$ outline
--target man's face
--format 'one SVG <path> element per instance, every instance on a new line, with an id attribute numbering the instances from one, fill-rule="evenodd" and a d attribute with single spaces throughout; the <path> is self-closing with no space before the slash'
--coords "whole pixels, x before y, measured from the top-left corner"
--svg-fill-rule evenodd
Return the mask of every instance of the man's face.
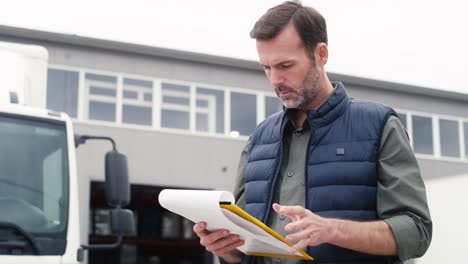
<path id="1" fill-rule="evenodd" d="M 273 86 L 277 95 L 282 101 L 285 107 L 292 108 L 306 109 L 317 96 L 320 86 L 320 73 L 317 68 L 316 62 L 313 58 L 314 54 L 309 55 L 298 34 L 291 22 L 274 38 L 270 40 L 257 40 L 257 49 L 259 56 L 260 63 L 263 67 L 270 82 Z"/>

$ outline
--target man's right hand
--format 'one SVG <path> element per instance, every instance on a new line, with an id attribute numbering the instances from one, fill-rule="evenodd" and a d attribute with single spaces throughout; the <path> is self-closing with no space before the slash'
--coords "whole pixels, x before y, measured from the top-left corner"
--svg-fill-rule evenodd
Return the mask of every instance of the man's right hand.
<path id="1" fill-rule="evenodd" d="M 240 240 L 239 235 L 234 234 L 230 234 L 228 230 L 221 229 L 211 232 L 206 229 L 207 225 L 205 222 L 199 222 L 194 225 L 193 229 L 195 233 L 199 236 L 200 240 L 200 244 L 206 248 L 206 250 L 222 258 L 229 263 L 240 263 L 241 261 L 242 253 L 236 249 L 238 247 L 244 244 L 244 240 Z"/>

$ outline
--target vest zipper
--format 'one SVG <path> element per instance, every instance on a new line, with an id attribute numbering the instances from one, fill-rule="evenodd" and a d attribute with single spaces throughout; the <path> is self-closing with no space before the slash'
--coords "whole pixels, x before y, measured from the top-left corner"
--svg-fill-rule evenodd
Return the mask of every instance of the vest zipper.
<path id="1" fill-rule="evenodd" d="M 310 128 L 310 135 L 308 141 L 306 150 L 305 163 L 304 173 L 305 179 L 305 199 L 304 203 L 306 211 L 307 210 L 309 210 L 309 193 L 308 174 L 308 170 L 309 154 L 312 150 L 311 146 L 310 145 L 312 141 L 312 139 L 315 133 L 315 131 L 312 126 L 313 125 L 309 124 Z M 305 251 L 308 252 L 308 247 L 306 247 Z"/>
<path id="2" fill-rule="evenodd" d="M 308 141 L 306 153 L 305 162 L 305 166 L 304 171 L 305 175 L 305 204 L 305 209 L 309 210 L 309 204 L 308 199 L 309 195 L 308 194 L 309 190 L 308 177 L 308 170 L 309 154 L 312 149 L 310 145 L 315 132 L 312 128 L 312 126 L 311 125 L 310 135 Z"/>

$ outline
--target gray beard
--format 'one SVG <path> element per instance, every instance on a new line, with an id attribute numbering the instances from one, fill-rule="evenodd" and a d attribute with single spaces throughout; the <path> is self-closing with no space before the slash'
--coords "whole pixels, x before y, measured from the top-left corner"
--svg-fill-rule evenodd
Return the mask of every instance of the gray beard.
<path id="1" fill-rule="evenodd" d="M 309 90 L 308 88 L 307 90 L 306 83 L 308 79 L 307 77 L 303 82 L 304 91 L 303 100 L 296 108 L 306 110 L 306 107 L 317 97 L 319 89 L 320 81 L 320 75 L 318 71 L 315 76 L 315 78 Z M 311 68 L 310 72 L 313 68 Z"/>

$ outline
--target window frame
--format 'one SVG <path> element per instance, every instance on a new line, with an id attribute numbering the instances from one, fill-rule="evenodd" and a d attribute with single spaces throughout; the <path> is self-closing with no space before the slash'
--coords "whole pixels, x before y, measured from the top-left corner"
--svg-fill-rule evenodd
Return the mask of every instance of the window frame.
<path id="1" fill-rule="evenodd" d="M 433 139 L 432 137 L 434 155 L 432 155 L 417 153 L 415 152 L 416 157 L 420 159 L 439 160 L 444 161 L 457 162 L 468 163 L 468 158 L 465 153 L 465 149 L 464 142 L 468 139 L 464 138 L 463 122 L 468 122 L 468 117 L 464 117 L 442 114 L 438 114 L 419 111 L 415 111 L 406 109 L 394 108 L 397 113 L 407 114 L 407 130 L 410 140 L 410 144 L 414 152 L 413 127 L 413 115 L 432 118 L 432 127 Z M 460 157 L 450 157 L 441 155 L 440 128 L 440 119 L 448 120 L 457 121 L 458 125 L 459 135 L 459 139 Z"/>
<path id="2" fill-rule="evenodd" d="M 83 104 L 84 110 L 84 116 L 87 120 L 91 120 L 90 115 L 89 106 L 91 101 L 102 103 L 111 103 L 115 104 L 115 121 L 96 120 L 92 120 L 102 122 L 109 123 L 117 123 L 117 124 L 121 123 L 121 119 L 122 113 L 121 107 L 119 107 L 119 101 L 122 105 L 122 90 L 121 83 L 118 76 L 114 74 L 102 73 L 97 72 L 99 71 L 87 71 L 83 73 L 83 82 L 82 86 L 83 92 L 83 100 L 86 102 Z M 86 83 L 87 81 L 86 76 L 87 72 L 89 74 L 106 76 L 115 77 L 116 81 L 115 86 L 115 96 L 112 100 L 110 96 L 100 95 L 91 94 L 91 86 L 87 86 Z M 80 89 L 81 87 L 80 82 L 78 85 Z M 108 86 L 111 83 L 107 83 Z M 100 82 L 93 80 L 91 81 Z M 79 82 L 81 79 L 79 77 Z M 104 84 L 107 82 L 103 82 Z"/>
<path id="3" fill-rule="evenodd" d="M 78 72 L 79 76 L 78 83 L 78 91 L 77 114 L 76 118 L 72 118 L 72 120 L 82 123 L 115 127 L 115 126 L 127 128 L 149 130 L 156 130 L 164 132 L 179 134 L 185 134 L 214 137 L 219 138 L 226 138 L 244 141 L 248 139 L 248 136 L 230 137 L 230 131 L 231 113 L 230 96 L 232 92 L 251 94 L 256 96 L 257 111 L 256 113 L 256 125 L 264 120 L 264 116 L 259 115 L 258 108 L 263 105 L 258 102 L 264 101 L 264 95 L 276 96 L 274 93 L 260 90 L 252 90 L 243 88 L 189 81 L 147 76 L 135 74 L 109 71 L 83 67 L 76 67 L 57 64 L 49 64 L 47 69 L 65 70 Z M 86 91 L 85 86 L 85 73 L 101 75 L 114 76 L 117 78 L 116 101 L 116 122 L 111 122 L 100 120 L 90 120 L 87 105 L 89 102 L 89 97 L 85 95 Z M 123 78 L 150 81 L 153 83 L 153 94 L 152 107 L 153 121 L 151 126 L 145 125 L 130 124 L 122 122 L 122 111 L 124 99 L 123 96 Z M 161 127 L 162 83 L 165 82 L 190 86 L 190 117 L 189 130 L 172 128 L 167 128 Z M 199 131 L 196 130 L 196 87 L 224 92 L 224 129 L 223 133 L 216 132 L 216 125 L 207 132 Z M 210 113 L 211 116 L 215 116 L 216 112 Z"/>
<path id="4" fill-rule="evenodd" d="M 154 115 L 155 114 L 154 107 L 155 109 L 154 102 L 155 84 L 154 80 L 149 78 L 131 77 L 127 75 L 122 75 L 122 94 L 121 92 L 122 102 L 121 106 L 122 110 L 121 117 L 122 124 L 129 124 L 141 126 L 148 126 L 152 127 L 155 120 Z M 138 124 L 132 123 L 123 123 L 123 115 L 124 105 L 138 107 L 150 108 L 151 112 L 151 125 Z M 136 86 L 132 84 L 125 84 L 124 79 L 138 80 L 140 81 L 151 82 L 151 87 Z M 134 92 L 137 94 L 137 98 L 133 99 L 125 98 L 123 94 L 127 91 Z M 152 100 L 149 102 L 145 100 L 145 94 L 151 91 Z"/>
<path id="5" fill-rule="evenodd" d="M 460 134 L 460 132 L 463 132 L 460 127 L 460 122 L 461 118 L 459 118 L 451 116 L 441 115 L 437 115 L 438 121 L 438 137 L 440 153 L 439 154 L 441 159 L 449 159 L 447 160 L 453 159 L 457 160 L 459 159 L 463 159 L 461 151 L 462 151 L 462 147 L 461 142 L 463 135 Z M 459 157 L 443 156 L 442 151 L 442 147 L 440 131 L 440 120 L 455 121 L 457 125 L 458 139 L 458 149 L 460 152 Z"/>
<path id="6" fill-rule="evenodd" d="M 407 123 L 409 119 L 410 119 L 411 125 L 411 146 L 415 154 L 419 156 L 420 157 L 424 157 L 429 158 L 438 157 L 437 153 L 440 153 L 440 149 L 438 150 L 437 146 L 437 142 L 435 141 L 438 136 L 438 134 L 435 128 L 438 126 L 438 122 L 436 123 L 435 124 L 434 116 L 428 113 L 413 111 L 412 111 L 410 116 L 412 117 L 407 119 Z M 414 122 L 413 117 L 415 116 L 426 118 L 428 118 L 431 120 L 432 132 L 432 153 L 434 154 L 429 154 L 417 153 L 415 149 L 414 142 Z"/>
<path id="7" fill-rule="evenodd" d="M 461 160 L 468 163 L 468 157 L 467 153 L 468 151 L 466 142 L 468 142 L 468 131 L 465 131 L 465 122 L 467 125 L 466 127 L 468 128 L 468 118 L 460 118 L 459 121 L 460 142 L 461 148 L 460 147 L 461 154 Z M 467 135 L 466 139 L 465 136 L 465 135 Z"/>
<path id="8" fill-rule="evenodd" d="M 256 96 L 256 123 L 257 125 L 265 119 L 265 96 L 276 97 L 276 95 L 273 91 L 263 90 L 255 90 L 244 88 L 197 82 L 156 77 L 127 73 L 106 71 L 83 67 L 77 67 L 54 64 L 49 64 L 48 69 L 62 70 L 69 71 L 78 72 L 79 76 L 78 81 L 78 92 L 77 113 L 77 117 L 71 117 L 73 121 L 81 123 L 104 126 L 144 130 L 145 131 L 156 131 L 166 133 L 219 138 L 246 141 L 248 136 L 231 137 L 231 92 L 250 94 Z M 432 118 L 432 133 L 433 155 L 415 153 L 417 158 L 436 160 L 441 160 L 468 163 L 468 156 L 466 153 L 465 143 L 468 139 L 464 137 L 465 133 L 464 128 L 464 123 L 468 123 L 468 117 L 464 117 L 431 113 L 400 108 L 394 108 L 397 113 L 407 114 L 407 132 L 410 140 L 410 144 L 414 151 L 413 128 L 413 115 Z M 116 102 L 116 122 L 111 122 L 96 120 L 90 120 L 86 118 L 87 114 L 87 104 L 89 104 L 89 99 L 85 94 L 85 73 L 113 76 L 117 77 Z M 152 103 L 148 102 L 152 109 L 152 126 L 146 125 L 130 124 L 122 122 L 122 109 L 126 100 L 123 97 L 123 78 L 132 79 L 152 82 L 153 86 L 152 91 Z M 190 100 L 189 107 L 189 129 L 161 128 L 162 90 L 162 82 L 185 85 L 189 87 Z M 216 130 L 216 120 L 206 132 L 196 130 L 196 115 L 198 111 L 196 104 L 197 96 L 197 88 L 215 90 L 224 92 L 224 132 L 219 134 Z M 460 152 L 460 158 L 441 156 L 440 129 L 440 119 L 444 119 L 458 121 Z M 212 117 L 216 119 L 216 110 L 207 110 Z"/>
<path id="9" fill-rule="evenodd" d="M 78 118 L 80 106 L 79 104 L 81 99 L 80 88 L 81 79 L 80 74 L 81 74 L 79 68 L 67 67 L 60 68 L 52 67 L 49 65 L 48 64 L 47 71 L 47 78 L 48 79 L 49 70 L 52 69 L 52 70 L 63 71 L 71 72 L 79 74 L 78 75 L 77 93 L 76 112 L 76 117 L 73 117 L 70 115 L 69 114 L 70 118 Z M 48 85 L 48 80 L 47 79 L 45 90 L 46 106 L 47 108 L 47 101 Z"/>
<path id="10" fill-rule="evenodd" d="M 193 102 L 192 96 L 193 98 L 193 90 L 192 83 L 184 81 L 168 79 L 159 79 L 159 86 L 157 87 L 159 96 L 159 105 L 158 109 L 159 119 L 159 129 L 166 129 L 180 131 L 188 131 L 193 133 L 192 122 L 193 117 L 192 116 L 193 107 L 192 106 Z M 164 82 L 165 83 L 184 86 L 188 87 L 188 96 L 189 103 L 187 107 L 189 117 L 188 121 L 189 123 L 188 125 L 189 129 L 183 129 L 163 127 L 161 126 L 162 118 L 162 110 L 179 111 L 184 112 L 183 106 L 180 106 L 176 104 L 167 103 L 163 103 L 163 90 L 162 86 Z M 184 92 L 170 91 L 176 94 L 178 93 L 182 94 Z M 163 108 L 165 104 L 168 104 L 167 108 Z"/>
<path id="11" fill-rule="evenodd" d="M 229 136 L 231 132 L 235 132 L 231 130 L 231 95 L 233 92 L 236 93 L 246 94 L 255 96 L 256 110 L 256 114 L 255 112 L 256 117 L 256 121 L 255 124 L 257 125 L 261 123 L 264 119 L 264 117 L 265 113 L 263 109 L 263 119 L 260 118 L 259 111 L 261 114 L 262 110 L 262 107 L 264 110 L 264 103 L 265 101 L 263 96 L 262 96 L 262 92 L 257 91 L 253 90 L 247 90 L 236 88 L 231 88 L 229 91 L 229 108 L 226 110 L 229 111 L 229 130 L 225 129 L 226 134 Z M 248 138 L 249 136 L 244 135 L 240 134 L 239 137 L 244 137 Z M 259 97 L 262 97 L 262 99 L 259 99 Z"/>

